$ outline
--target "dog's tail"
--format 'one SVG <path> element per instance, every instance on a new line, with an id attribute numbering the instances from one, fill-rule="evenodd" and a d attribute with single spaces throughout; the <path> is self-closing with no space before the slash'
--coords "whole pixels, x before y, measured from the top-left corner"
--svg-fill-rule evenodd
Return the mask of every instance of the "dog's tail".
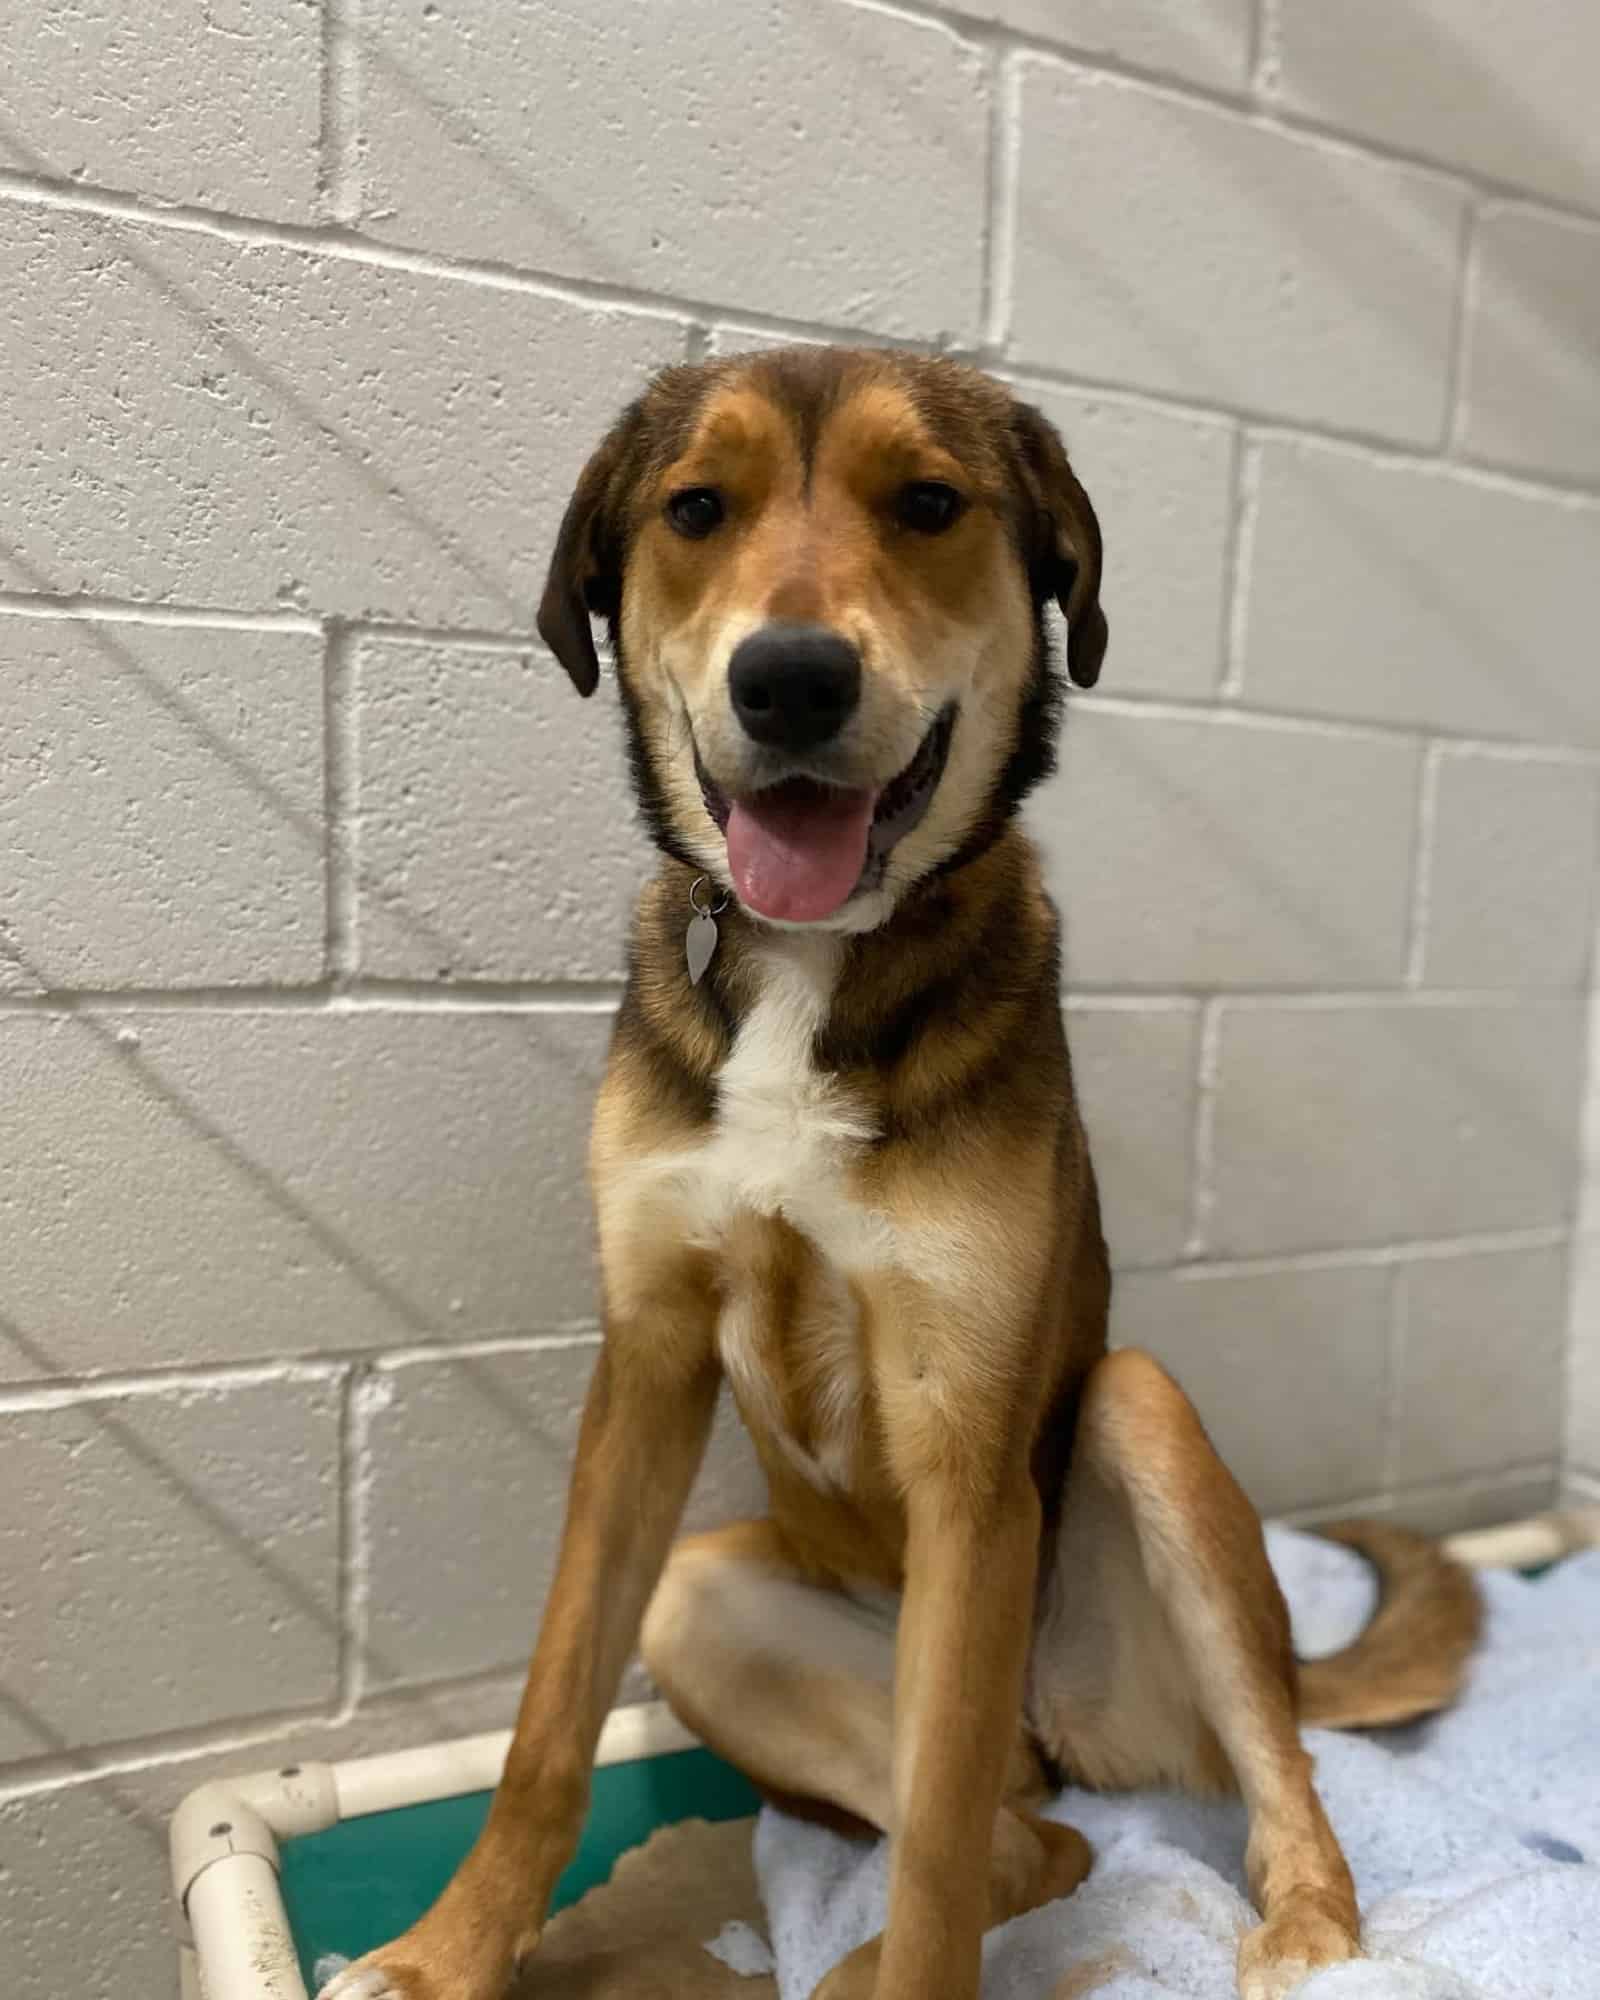
<path id="1" fill-rule="evenodd" d="M 1354 1641 L 1333 1655 L 1299 1663 L 1301 1721 L 1337 1729 L 1404 1723 L 1448 1705 L 1458 1693 L 1482 1623 L 1482 1602 L 1473 1573 L 1427 1537 L 1388 1523 L 1353 1521 L 1318 1527 L 1315 1533 L 1359 1552 L 1376 1569 L 1379 1592 L 1375 1614 Z"/>

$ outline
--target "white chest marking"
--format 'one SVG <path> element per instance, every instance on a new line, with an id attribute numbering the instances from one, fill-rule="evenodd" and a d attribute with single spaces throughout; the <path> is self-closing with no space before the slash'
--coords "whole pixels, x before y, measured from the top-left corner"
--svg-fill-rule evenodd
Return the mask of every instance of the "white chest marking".
<path id="1" fill-rule="evenodd" d="M 847 1275 L 896 1263 L 906 1251 L 893 1222 L 863 1206 L 850 1186 L 849 1169 L 875 1135 L 872 1122 L 813 1061 L 813 1042 L 826 1017 L 846 943 L 830 934 L 786 934 L 763 952 L 760 991 L 717 1078 L 718 1113 L 710 1136 L 692 1148 L 653 1158 L 640 1169 L 686 1239 L 715 1253 L 740 1214 L 781 1217 L 813 1244 L 823 1267 L 788 1338 L 805 1345 L 814 1392 L 815 1456 L 787 1434 L 777 1385 L 770 1378 L 762 1352 L 765 1300 L 737 1287 L 724 1305 L 717 1335 L 724 1365 L 745 1409 L 761 1419 L 805 1476 L 819 1484 L 845 1482 L 854 1455 L 861 1393 L 857 1314 Z"/>
<path id="2" fill-rule="evenodd" d="M 711 1138 L 659 1165 L 680 1179 L 691 1238 L 712 1248 L 739 1212 L 782 1217 L 814 1243 L 826 1260 L 846 1271 L 877 1268 L 896 1259 L 895 1229 L 856 1200 L 848 1182 L 849 1168 L 875 1136 L 873 1123 L 812 1060 L 813 1042 L 826 1017 L 845 943 L 834 936 L 801 934 L 776 939 L 765 954 L 762 988 L 718 1077 L 718 1112 Z"/>

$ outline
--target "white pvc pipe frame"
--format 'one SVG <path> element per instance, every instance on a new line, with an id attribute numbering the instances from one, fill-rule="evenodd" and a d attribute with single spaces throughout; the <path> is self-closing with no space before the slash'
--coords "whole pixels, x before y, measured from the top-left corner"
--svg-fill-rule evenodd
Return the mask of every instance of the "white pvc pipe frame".
<path id="1" fill-rule="evenodd" d="M 207 1782 L 188 1795 L 173 1817 L 170 1838 L 173 1881 L 180 1911 L 180 2000 L 309 2000 L 278 1887 L 278 1841 L 326 1829 L 344 1820 L 495 1787 L 512 1735 L 503 1731 L 345 1762 L 293 1765 L 236 1779 Z M 1600 1507 L 1551 1511 L 1511 1525 L 1449 1536 L 1444 1545 L 1458 1559 L 1476 1568 L 1529 1568 L 1600 1542 Z M 597 1766 L 631 1761 L 693 1747 L 697 1740 L 660 1702 L 619 1709 L 608 1718 L 596 1755 Z"/>

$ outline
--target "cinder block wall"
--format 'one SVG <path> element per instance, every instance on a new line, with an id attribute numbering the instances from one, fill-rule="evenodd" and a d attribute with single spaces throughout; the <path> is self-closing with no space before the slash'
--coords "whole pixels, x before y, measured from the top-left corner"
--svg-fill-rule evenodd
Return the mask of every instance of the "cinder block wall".
<path id="1" fill-rule="evenodd" d="M 615 713 L 582 705 L 529 641 L 530 611 L 567 485 L 609 415 L 656 363 L 781 337 L 938 342 L 1010 373 L 1064 425 L 1106 522 L 1114 644 L 1102 694 L 1072 700 L 1063 772 L 1033 814 L 1070 917 L 1071 1021 L 1122 1273 L 1117 1326 L 1173 1363 L 1263 1508 L 1377 1507 L 1441 1525 L 1510 1514 L 1549 1499 L 1558 1477 L 1600 758 L 1594 607 L 1600 564 L 1600 14 L 1583 0 L 966 1 L 962 7 L 844 0 L 210 0 L 123 10 L 70 1 L 10 11 L 0 113 L 0 1949 L 9 2000 L 171 1991 L 160 1816 L 201 1775 L 497 1722 L 546 1585 L 567 1454 L 596 1334 L 581 1153 L 641 850 L 623 802 Z M 1599 1476 L 1594 1310 L 1570 1437 L 1573 1475 Z M 754 1504 L 732 1432 L 719 1441 L 698 1517 Z"/>

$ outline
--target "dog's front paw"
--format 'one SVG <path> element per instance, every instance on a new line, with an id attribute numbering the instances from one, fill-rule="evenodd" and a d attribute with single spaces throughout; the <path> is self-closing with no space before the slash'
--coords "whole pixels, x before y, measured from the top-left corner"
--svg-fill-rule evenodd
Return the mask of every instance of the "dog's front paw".
<path id="1" fill-rule="evenodd" d="M 1341 1920 L 1322 1907 L 1313 1895 L 1292 1897 L 1268 1919 L 1244 1935 L 1238 1952 L 1237 1973 L 1241 2000 L 1285 2000 L 1312 1972 L 1360 1956 L 1360 1938 Z"/>
<path id="2" fill-rule="evenodd" d="M 426 1920 L 401 1938 L 346 1967 L 320 1988 L 317 2000 L 501 2000 L 511 1982 L 515 1961 L 513 1952 L 496 1948 L 487 1939 L 441 1929 Z"/>
<path id="3" fill-rule="evenodd" d="M 390 1975 L 376 1959 L 369 1957 L 359 1962 L 345 1966 L 318 1988 L 316 2000 L 405 2000 L 410 1989 L 398 1983 L 399 1974 Z"/>
<path id="4" fill-rule="evenodd" d="M 339 1970 L 318 1989 L 317 2000 L 402 2000 L 407 1989 L 397 1984 L 381 1966 L 370 1958 Z"/>

